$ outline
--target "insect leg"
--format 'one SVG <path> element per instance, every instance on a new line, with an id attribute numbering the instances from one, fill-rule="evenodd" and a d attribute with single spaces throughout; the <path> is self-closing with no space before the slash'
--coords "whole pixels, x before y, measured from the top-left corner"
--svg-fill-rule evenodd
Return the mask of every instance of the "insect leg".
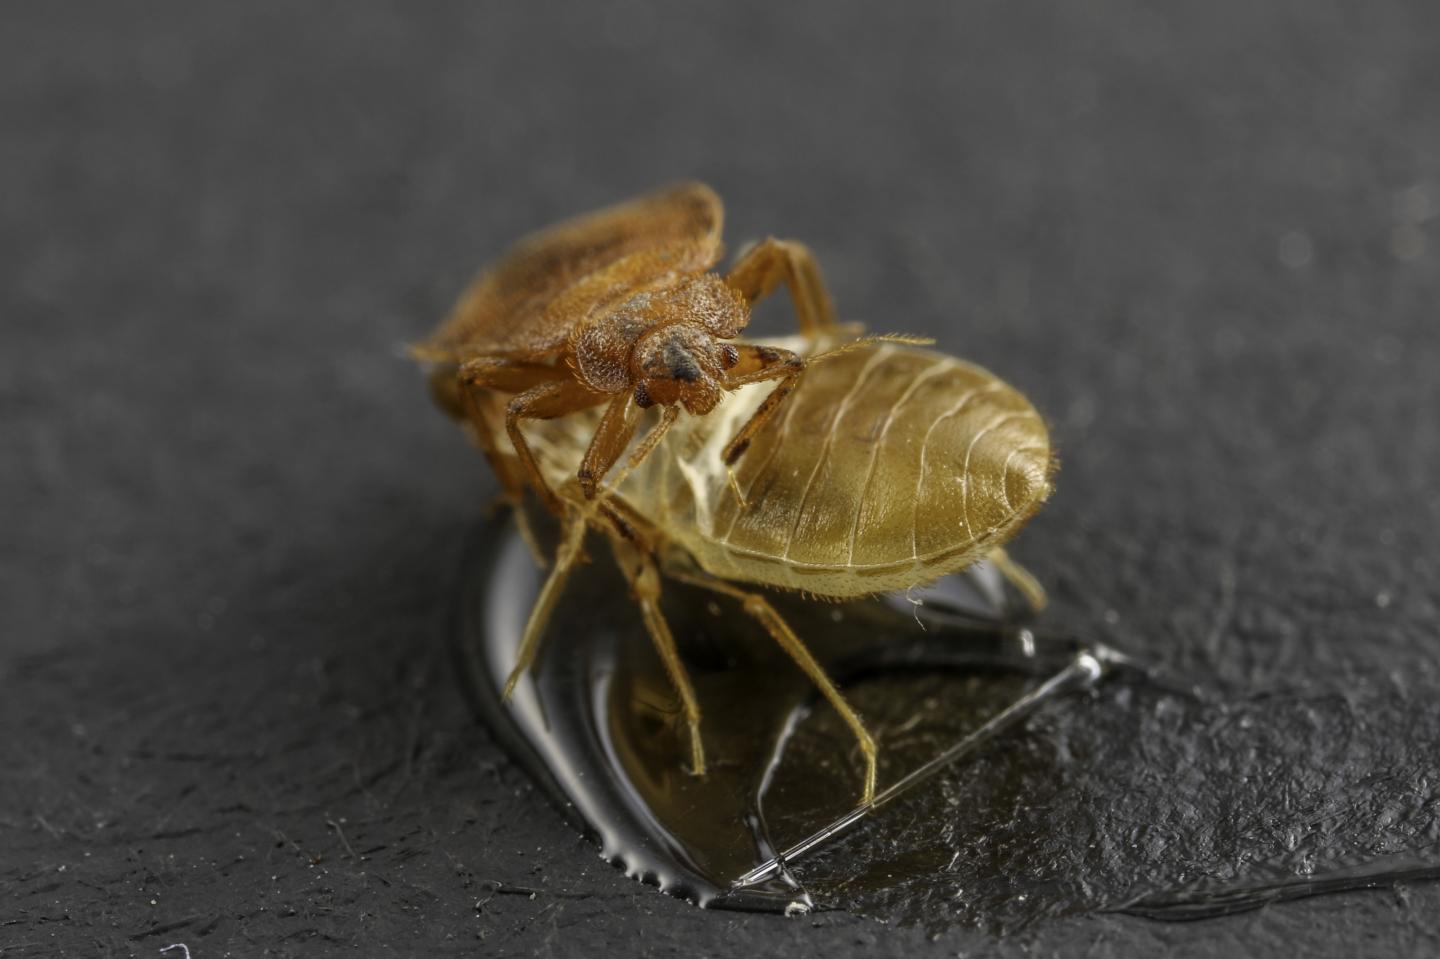
<path id="1" fill-rule="evenodd" d="M 618 490 L 630 473 L 652 453 L 678 418 L 680 411 L 680 406 L 670 406 L 665 408 L 660 419 L 641 440 L 629 457 L 624 467 L 614 478 L 608 487 L 609 493 Z"/>
<path id="2" fill-rule="evenodd" d="M 784 282 L 789 289 L 801 331 L 812 336 L 832 331 L 836 326 L 833 307 L 818 266 L 811 252 L 801 243 L 768 238 L 744 253 L 727 274 L 726 281 L 741 292 L 750 304 L 770 294 L 779 283 Z"/>
<path id="3" fill-rule="evenodd" d="M 505 363 L 499 360 L 470 361 L 458 370 L 436 369 L 430 380 L 432 394 L 445 411 L 469 423 L 476 440 L 501 485 L 505 501 L 518 508 L 523 496 L 524 478 L 516 473 L 512 463 L 500 452 L 493 418 L 484 414 L 489 375 L 496 365 Z"/>
<path id="4" fill-rule="evenodd" d="M 652 556 L 636 548 L 619 537 L 612 535 L 611 542 L 616 562 L 628 580 L 633 595 L 640 608 L 645 626 L 673 686 L 680 698 L 689 735 L 692 770 L 697 775 L 704 775 L 706 770 L 705 754 L 700 733 L 701 713 L 695 693 L 687 672 L 681 660 L 672 634 L 660 608 L 661 583 L 659 571 Z"/>
<path id="5" fill-rule="evenodd" d="M 868 804 L 875 796 L 878 751 L 874 740 L 857 712 L 849 704 L 819 663 L 768 600 L 758 594 L 741 589 L 721 580 L 677 570 L 666 570 L 672 578 L 730 597 L 740 602 L 745 612 L 758 621 L 815 685 L 836 710 L 855 736 L 865 763 L 865 774 L 861 803 Z"/>
<path id="6" fill-rule="evenodd" d="M 566 374 L 552 366 L 491 357 L 477 357 L 456 368 L 437 367 L 430 379 L 432 394 L 440 406 L 452 415 L 467 421 L 476 440 L 502 487 L 502 500 L 512 508 L 518 530 L 539 567 L 546 567 L 547 561 L 523 504 L 526 477 L 508 453 L 502 451 L 497 434 L 498 413 L 490 404 L 498 403 L 497 392 L 519 391 Z"/>
<path id="7" fill-rule="evenodd" d="M 564 511 L 561 503 L 546 481 L 534 454 L 519 427 L 522 419 L 551 419 L 594 406 L 605 399 L 606 395 L 593 392 L 572 379 L 562 379 L 539 384 L 512 398 L 506 409 L 505 423 L 507 433 L 529 481 L 548 508 L 558 516 Z"/>
<path id="8" fill-rule="evenodd" d="M 1048 605 L 1048 599 L 1045 589 L 1038 579 L 1024 567 L 1011 558 L 1003 548 L 996 547 L 988 554 L 987 559 L 996 569 L 1024 598 L 1031 608 L 1032 612 L 1039 613 Z"/>
<path id="9" fill-rule="evenodd" d="M 726 378 L 724 385 L 728 391 L 753 383 L 776 379 L 781 380 L 731 440 L 723 452 L 723 461 L 728 466 L 733 465 L 745 451 L 755 435 L 796 385 L 806 362 L 795 353 L 783 349 L 753 344 L 734 344 L 740 353 L 740 360 Z"/>
<path id="10" fill-rule="evenodd" d="M 493 423 L 497 417 L 485 415 L 482 404 L 495 402 L 494 397 L 479 388 L 466 386 L 459 389 L 463 398 L 462 405 L 467 412 L 467 419 L 472 428 L 474 436 L 502 487 L 501 503 L 509 506 L 517 528 L 538 567 L 543 568 L 549 564 L 524 504 L 525 477 L 517 470 L 513 457 L 500 451 Z"/>
<path id="11" fill-rule="evenodd" d="M 577 476 L 581 489 L 588 499 L 594 499 L 599 484 L 633 438 L 639 421 L 629 393 L 620 393 L 611 400 L 582 459 Z"/>
<path id="12" fill-rule="evenodd" d="M 639 420 L 631 414 L 636 411 L 631 407 L 629 394 L 624 394 L 612 400 L 581 463 L 577 477 L 586 499 L 594 499 L 600 490 L 599 483 L 608 473 L 634 436 Z M 632 453 L 623 469 L 609 486 L 612 491 L 620 486 L 631 471 L 653 452 L 678 417 L 680 409 L 677 405 L 665 408 L 660 420 L 643 438 Z"/>
<path id="13" fill-rule="evenodd" d="M 572 511 L 564 519 L 555 563 L 532 608 L 519 644 L 516 663 L 506 681 L 502 695 L 502 702 L 510 698 L 520 678 L 532 665 L 538 652 L 540 640 L 548 623 L 554 607 L 572 570 L 583 554 L 582 547 L 587 527 L 586 518 Z"/>
<path id="14" fill-rule="evenodd" d="M 528 363 L 490 357 L 480 357 L 465 362 L 449 377 L 443 369 L 436 371 L 431 380 L 432 392 L 440 404 L 454 415 L 468 419 L 478 442 L 500 481 L 507 500 L 518 509 L 522 499 L 526 477 L 517 474 L 513 464 L 500 450 L 495 424 L 496 417 L 486 415 L 484 405 L 492 392 L 514 393 L 569 376 L 568 371 L 544 364 Z"/>

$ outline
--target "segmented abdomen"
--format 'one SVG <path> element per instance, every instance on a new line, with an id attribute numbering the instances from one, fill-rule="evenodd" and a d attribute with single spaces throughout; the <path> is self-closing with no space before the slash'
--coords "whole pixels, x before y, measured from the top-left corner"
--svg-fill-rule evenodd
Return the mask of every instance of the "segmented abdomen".
<path id="1" fill-rule="evenodd" d="M 706 569 L 718 575 L 843 597 L 908 587 L 965 567 L 1011 536 L 1049 494 L 1051 452 L 1045 424 L 1024 396 L 981 368 L 932 351 L 895 344 L 873 344 L 814 364 L 735 467 L 733 484 L 718 459 L 718 450 L 769 386 L 762 386 L 721 415 L 694 419 L 686 437 L 674 437 L 657 483 L 665 496 L 666 532 L 680 541 Z"/>

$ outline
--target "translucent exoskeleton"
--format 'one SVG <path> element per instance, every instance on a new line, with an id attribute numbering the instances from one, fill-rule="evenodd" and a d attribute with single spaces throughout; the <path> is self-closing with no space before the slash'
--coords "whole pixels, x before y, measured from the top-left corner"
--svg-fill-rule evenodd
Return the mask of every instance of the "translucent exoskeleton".
<path id="1" fill-rule="evenodd" d="M 1054 460 L 1045 423 L 1023 395 L 974 364 L 906 343 L 867 341 L 838 345 L 798 338 L 765 346 L 808 356 L 805 374 L 775 414 L 752 433 L 749 451 L 731 466 L 725 454 L 730 438 L 768 401 L 764 387 L 733 390 L 705 415 L 679 417 L 663 441 L 649 450 L 641 442 L 611 484 L 590 496 L 576 478 L 598 415 L 582 413 L 527 425 L 527 440 L 563 507 L 560 542 L 553 568 L 530 616 L 506 693 L 532 662 L 543 629 L 592 527 L 607 537 L 683 706 L 693 770 L 706 770 L 700 708 L 660 606 L 663 578 L 681 579 L 731 599 L 777 641 L 848 723 L 867 764 L 861 802 L 875 796 L 876 746 L 863 721 L 757 586 L 800 590 L 821 599 L 846 599 L 922 585 L 988 557 L 1037 608 L 1045 596 L 1033 577 L 1006 557 L 1001 547 L 1050 495 Z M 471 410 L 494 430 L 507 415 L 501 398 L 481 395 Z M 457 396 L 444 404 L 458 412 Z"/>

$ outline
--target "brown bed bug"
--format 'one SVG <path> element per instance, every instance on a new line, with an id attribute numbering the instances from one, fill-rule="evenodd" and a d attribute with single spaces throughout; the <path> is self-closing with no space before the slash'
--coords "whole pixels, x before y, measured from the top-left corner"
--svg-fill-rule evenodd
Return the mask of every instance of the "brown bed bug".
<path id="1" fill-rule="evenodd" d="M 789 289 L 801 332 L 820 336 L 836 327 L 831 302 L 814 259 L 803 244 L 769 238 L 750 248 L 723 276 L 711 271 L 722 257 L 723 206 L 713 190 L 701 183 L 682 183 L 551 227 L 517 243 L 495 266 L 480 273 L 433 336 L 411 349 L 417 358 L 438 363 L 433 380 L 437 394 L 465 408 L 509 499 L 518 504 L 527 485 L 556 514 L 563 509 L 524 435 L 521 424 L 604 407 L 575 472 L 583 494 L 592 498 L 605 474 L 631 443 L 642 411 L 656 405 L 664 412 L 641 445 L 641 456 L 653 449 L 683 409 L 694 416 L 710 413 L 726 393 L 754 383 L 777 381 L 767 398 L 727 442 L 725 462 L 734 464 L 798 379 L 805 363 L 793 350 L 732 340 L 747 328 L 751 305 L 783 283 Z M 488 392 L 507 396 L 502 426 L 516 457 L 503 456 L 496 425 L 476 412 L 477 398 Z"/>

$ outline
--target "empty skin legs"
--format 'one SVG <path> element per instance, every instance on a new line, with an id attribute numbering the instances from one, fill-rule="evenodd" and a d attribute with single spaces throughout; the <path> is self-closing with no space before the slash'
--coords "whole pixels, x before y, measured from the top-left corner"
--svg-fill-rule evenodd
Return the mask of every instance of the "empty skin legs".
<path id="1" fill-rule="evenodd" d="M 632 596 L 639 606 L 644 624 L 669 678 L 680 699 L 688 732 L 693 774 L 703 776 L 707 770 L 700 729 L 700 708 L 688 674 L 681 660 L 673 637 L 659 605 L 661 590 L 660 574 L 652 556 L 637 549 L 618 537 L 611 537 L 616 562 L 630 584 Z"/>
<path id="2" fill-rule="evenodd" d="M 583 555 L 582 548 L 587 525 L 584 518 L 573 513 L 564 520 L 555 562 L 531 610 L 518 648 L 516 662 L 507 678 L 502 695 L 502 701 L 510 699 L 521 676 L 532 667 L 539 649 L 539 645 L 556 603 L 561 595 L 571 572 Z"/>
<path id="3" fill-rule="evenodd" d="M 607 529 L 617 565 L 625 576 L 641 613 L 644 624 L 668 676 L 680 699 L 688 732 L 692 769 L 696 775 L 705 775 L 706 763 L 700 731 L 700 708 L 687 672 L 682 663 L 673 636 L 659 606 L 661 591 L 660 574 L 652 556 L 644 547 L 629 542 L 615 531 Z M 582 556 L 582 545 L 591 518 L 573 509 L 565 517 L 555 563 L 533 606 L 517 649 L 517 657 L 503 689 L 502 700 L 509 700 L 520 679 L 534 664 L 543 635 L 571 572 Z"/>
<path id="4" fill-rule="evenodd" d="M 631 542 L 606 525 L 616 562 L 626 578 L 648 634 L 680 701 L 687 732 L 693 773 L 705 775 L 706 761 L 701 734 L 701 708 L 660 605 L 662 575 L 646 544 Z M 748 615 L 755 619 L 792 659 L 833 706 L 855 736 L 866 767 L 861 801 L 868 804 L 875 795 L 878 750 L 870 733 L 822 667 L 765 597 L 704 575 L 672 570 L 668 576 L 737 600 Z M 533 606 L 518 647 L 516 661 L 505 683 L 502 699 L 510 698 L 521 676 L 533 666 L 543 635 L 571 572 L 581 558 L 585 533 L 593 517 L 572 509 L 566 516 L 554 565 Z"/>
<path id="5" fill-rule="evenodd" d="M 1019 592 L 1029 605 L 1033 613 L 1038 613 L 1044 610 L 1048 604 L 1048 598 L 1044 588 L 1035 576 L 1009 556 L 1003 548 L 995 547 L 986 557 L 1000 574 Z"/>
<path id="6" fill-rule="evenodd" d="M 759 594 L 738 588 L 725 581 L 678 570 L 668 570 L 667 574 L 677 580 L 727 596 L 740 602 L 744 611 L 758 622 L 801 669 L 831 704 L 855 736 L 865 764 L 864 781 L 861 802 L 866 805 L 873 800 L 876 788 L 878 748 L 857 712 L 849 704 L 819 663 L 768 600 Z"/>
<path id="7" fill-rule="evenodd" d="M 661 607 L 661 573 L 646 538 L 637 534 L 623 515 L 608 508 L 604 498 L 582 508 L 572 508 L 565 516 L 554 565 L 533 606 L 518 647 L 516 661 L 504 685 L 503 698 L 510 698 L 521 676 L 533 666 L 542 637 L 571 572 L 583 556 L 583 542 L 588 526 L 594 521 L 607 533 L 617 565 L 627 580 L 644 625 L 668 677 L 679 698 L 688 738 L 692 772 L 704 776 L 707 767 L 701 732 L 701 707 Z M 771 636 L 831 704 L 856 738 L 865 766 L 861 803 L 866 805 L 875 799 L 878 749 L 863 721 L 801 640 L 764 596 L 702 573 L 667 567 L 666 576 L 731 598 Z M 997 548 L 988 558 L 1038 611 L 1045 603 L 1044 591 L 1030 574 Z"/>

